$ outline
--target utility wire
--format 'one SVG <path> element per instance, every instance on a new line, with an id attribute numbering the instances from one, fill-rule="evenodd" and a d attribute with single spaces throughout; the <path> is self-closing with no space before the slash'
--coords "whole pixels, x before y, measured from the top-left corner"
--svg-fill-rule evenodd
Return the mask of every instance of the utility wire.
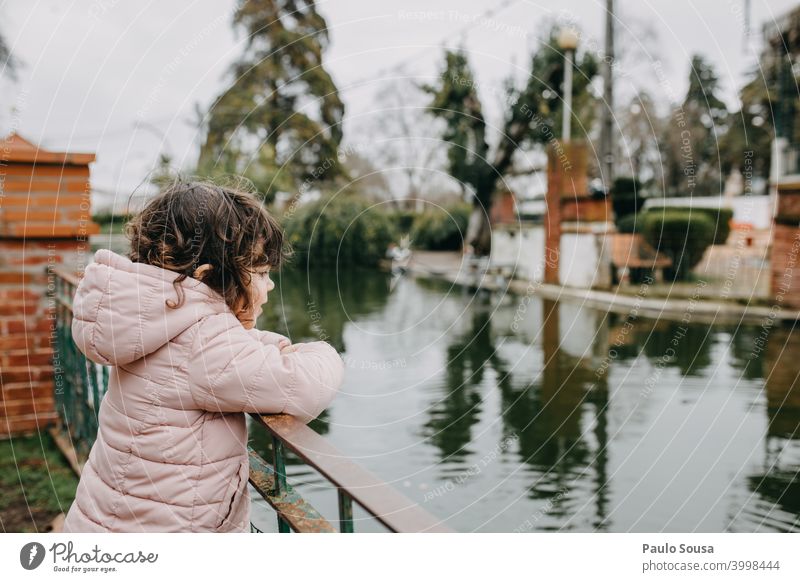
<path id="1" fill-rule="evenodd" d="M 372 75 L 363 77 L 351 83 L 346 87 L 339 90 L 340 93 L 353 89 L 358 88 L 372 80 L 382 77 L 388 73 L 395 71 L 400 72 L 411 63 L 416 61 L 423 57 L 435 45 L 430 45 L 423 48 L 415 54 L 387 67 L 380 69 Z M 454 37 L 463 36 L 472 29 L 481 24 L 481 22 L 504 11 L 514 5 L 519 3 L 522 0 L 504 0 L 497 5 L 483 12 L 478 18 L 455 31 L 446 35 L 439 40 L 436 47 L 443 45 L 449 40 Z"/>
<path id="2" fill-rule="evenodd" d="M 425 56 L 432 48 L 436 48 L 456 37 L 465 36 L 467 32 L 480 25 L 484 21 L 508 9 L 523 0 L 503 0 L 495 6 L 486 10 L 472 21 L 454 31 L 443 36 L 436 45 L 425 46 L 416 53 L 389 66 L 385 67 L 370 75 L 357 80 L 338 90 L 339 93 L 344 93 L 350 90 L 359 88 L 370 81 L 379 79 L 389 73 L 395 71 L 400 72 L 407 66 Z M 83 135 L 72 134 L 63 136 L 48 136 L 47 139 L 53 141 L 68 139 L 75 141 L 98 139 L 106 138 L 117 135 L 130 135 L 131 125 L 129 124 L 123 127 L 114 128 L 100 134 Z M 174 120 L 176 116 L 169 116 L 147 121 L 146 123 L 157 125 L 163 122 Z M 215 108 L 215 112 L 220 112 L 219 108 Z M 138 129 L 135 122 L 133 128 Z M 239 108 L 234 112 L 241 112 Z"/>

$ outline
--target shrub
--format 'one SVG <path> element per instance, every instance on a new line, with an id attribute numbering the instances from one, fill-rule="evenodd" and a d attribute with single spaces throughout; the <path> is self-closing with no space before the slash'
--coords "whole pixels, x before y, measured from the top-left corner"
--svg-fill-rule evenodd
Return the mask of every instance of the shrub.
<path id="1" fill-rule="evenodd" d="M 620 228 L 620 220 L 629 215 L 640 213 L 644 202 L 641 192 L 642 187 L 638 180 L 632 177 L 621 177 L 614 180 L 612 188 L 611 199 L 618 229 Z"/>
<path id="2" fill-rule="evenodd" d="M 667 209 L 671 211 L 679 211 L 694 214 L 702 214 L 708 217 L 712 222 L 712 231 L 714 234 L 714 239 L 712 244 L 717 245 L 725 244 L 731 232 L 731 223 L 733 216 L 733 210 L 730 208 L 709 208 L 682 206 L 668 206 Z M 662 208 L 651 208 L 648 212 L 662 212 Z"/>
<path id="3" fill-rule="evenodd" d="M 652 246 L 668 255 L 673 261 L 673 267 L 664 272 L 676 279 L 688 279 L 690 271 L 701 259 L 706 249 L 714 242 L 714 223 L 706 213 L 691 212 L 667 208 L 648 211 L 644 216 L 642 231 L 645 238 Z"/>
<path id="4" fill-rule="evenodd" d="M 122 214 L 101 213 L 93 215 L 92 220 L 101 227 L 100 232 L 104 234 L 124 234 L 125 224 L 134 216 L 129 214 Z"/>
<path id="5" fill-rule="evenodd" d="M 716 232 L 714 244 L 725 244 L 731 232 L 731 225 L 733 217 L 733 209 L 729 208 L 721 208 L 716 214 L 716 218 L 715 222 L 716 226 Z"/>
<path id="6" fill-rule="evenodd" d="M 458 250 L 462 248 L 472 208 L 469 204 L 458 204 L 449 207 L 428 209 L 415 218 L 410 234 L 412 243 L 415 248 L 429 250 Z"/>
<path id="7" fill-rule="evenodd" d="M 416 212 L 408 210 L 394 210 L 389 213 L 389 218 L 401 234 L 406 234 L 410 232 L 413 226 L 413 224 L 418 215 Z"/>
<path id="8" fill-rule="evenodd" d="M 717 209 L 711 208 L 693 208 L 691 212 L 700 212 L 707 215 L 712 222 L 712 227 L 714 234 L 714 238 L 712 244 L 717 245 L 725 244 L 730 234 L 731 230 L 730 224 L 733 216 L 733 210 L 729 208 L 721 208 Z"/>
<path id="9" fill-rule="evenodd" d="M 733 217 L 733 209 L 729 208 L 721 208 L 714 215 L 715 224 L 716 226 L 714 244 L 725 244 L 731 232 L 731 224 Z"/>
<path id="10" fill-rule="evenodd" d="M 324 197 L 318 201 L 301 206 L 295 212 L 283 218 L 287 239 L 297 254 L 299 260 L 315 266 L 336 265 L 350 265 L 373 266 L 384 257 L 389 244 L 396 238 L 396 231 L 384 206 L 372 204 L 361 198 L 350 195 L 341 195 L 334 197 Z"/>
<path id="11" fill-rule="evenodd" d="M 672 209 L 695 213 L 701 213 L 707 216 L 712 222 L 712 232 L 714 232 L 714 240 L 712 244 L 717 245 L 725 244 L 730 234 L 731 230 L 730 224 L 733 216 L 733 210 L 729 208 L 708 208 L 686 207 L 671 207 Z"/>
<path id="12" fill-rule="evenodd" d="M 630 214 L 626 215 L 618 219 L 616 224 L 618 232 L 631 234 L 642 230 L 642 226 L 644 219 L 644 213 L 638 212 L 640 213 Z"/>
<path id="13" fill-rule="evenodd" d="M 100 225 L 104 225 L 112 223 L 117 224 L 124 224 L 132 218 L 132 215 L 128 214 L 99 213 L 92 216 L 92 220 L 96 223 Z"/>

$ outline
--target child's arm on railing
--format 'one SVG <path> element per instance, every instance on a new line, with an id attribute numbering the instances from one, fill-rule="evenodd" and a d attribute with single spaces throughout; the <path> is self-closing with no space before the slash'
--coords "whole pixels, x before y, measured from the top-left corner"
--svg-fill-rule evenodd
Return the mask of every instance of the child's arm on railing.
<path id="1" fill-rule="evenodd" d="M 295 344 L 281 351 L 277 345 L 263 343 L 258 336 L 250 333 L 228 315 L 220 314 L 205 319 L 198 327 L 190 360 L 189 372 L 193 399 L 201 409 L 219 412 L 287 413 L 307 422 L 319 415 L 330 403 L 342 383 L 344 365 L 339 355 L 329 344 L 322 342 Z"/>
<path id="2" fill-rule="evenodd" d="M 277 333 L 269 331 L 260 330 L 253 328 L 254 329 L 247 330 L 249 334 L 258 339 L 262 343 L 266 345 L 274 345 L 281 348 L 292 343 L 287 337 Z"/>

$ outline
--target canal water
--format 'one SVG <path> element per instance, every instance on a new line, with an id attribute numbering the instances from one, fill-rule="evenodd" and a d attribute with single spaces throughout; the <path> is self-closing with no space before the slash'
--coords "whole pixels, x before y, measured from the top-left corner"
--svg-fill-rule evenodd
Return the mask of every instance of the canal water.
<path id="1" fill-rule="evenodd" d="M 764 325 L 709 325 L 696 322 L 691 311 L 674 321 L 605 313 L 574 302 L 546 302 L 535 296 L 475 294 L 443 283 L 401 278 L 373 271 L 294 271 L 280 274 L 258 326 L 289 335 L 294 342 L 327 339 L 341 352 L 347 365 L 343 390 L 326 413 L 311 425 L 346 454 L 458 531 L 756 532 L 800 531 L 800 335 L 769 321 Z M 332 522 L 337 516 L 335 490 L 306 465 L 290 462 L 289 479 Z M 266 531 L 275 531 L 275 517 L 253 489 L 253 524 Z M 269 443 L 262 428 L 251 424 L 251 446 L 269 456 Z M 381 527 L 356 510 L 356 531 L 381 531 Z"/>

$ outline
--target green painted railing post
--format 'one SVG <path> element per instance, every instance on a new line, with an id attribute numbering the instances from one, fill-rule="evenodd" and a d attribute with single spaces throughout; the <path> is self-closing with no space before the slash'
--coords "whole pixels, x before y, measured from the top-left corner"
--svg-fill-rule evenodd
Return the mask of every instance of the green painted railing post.
<path id="1" fill-rule="evenodd" d="M 285 452 L 283 442 L 279 439 L 273 436 L 272 438 L 273 456 L 273 465 L 275 473 L 275 494 L 277 495 L 286 491 L 287 484 L 285 462 Z M 291 533 L 290 525 L 279 515 L 277 516 L 279 533 Z"/>
<path id="2" fill-rule="evenodd" d="M 340 531 L 342 533 L 354 533 L 352 499 L 342 488 L 337 488 L 338 494 L 339 517 Z"/>

